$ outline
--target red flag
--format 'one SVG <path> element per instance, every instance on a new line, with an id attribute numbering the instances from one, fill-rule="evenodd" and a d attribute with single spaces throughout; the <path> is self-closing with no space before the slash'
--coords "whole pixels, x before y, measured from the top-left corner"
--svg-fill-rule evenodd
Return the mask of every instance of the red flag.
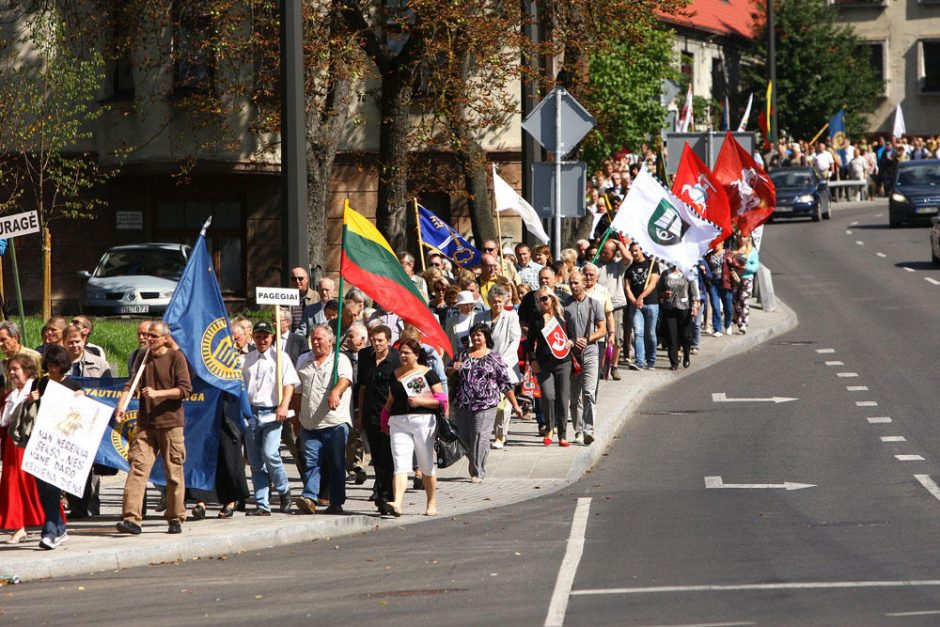
<path id="1" fill-rule="evenodd" d="M 776 202 L 776 189 L 770 178 L 747 151 L 739 144 L 729 131 L 726 136 L 714 168 L 714 176 L 723 185 L 729 201 L 732 222 L 743 235 L 750 234 L 755 228 L 768 220 L 774 210 Z"/>
<path id="2" fill-rule="evenodd" d="M 710 247 L 731 235 L 731 216 L 728 198 L 722 185 L 686 142 L 674 180 L 672 190 L 675 195 L 695 209 L 697 213 L 722 229 L 721 235 L 713 241 Z"/>

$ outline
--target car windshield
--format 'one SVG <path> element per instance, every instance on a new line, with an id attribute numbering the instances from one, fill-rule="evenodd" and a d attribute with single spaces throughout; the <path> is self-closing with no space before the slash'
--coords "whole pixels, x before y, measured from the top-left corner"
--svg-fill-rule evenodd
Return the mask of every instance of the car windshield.
<path id="1" fill-rule="evenodd" d="M 106 253 L 98 265 L 93 276 L 101 278 L 141 275 L 147 275 L 176 281 L 180 280 L 185 264 L 185 258 L 180 250 L 162 249 L 129 249 L 125 250 L 113 250 Z"/>
<path id="2" fill-rule="evenodd" d="M 814 185 L 812 174 L 804 171 L 788 172 L 781 172 L 779 171 L 770 175 L 776 187 L 805 187 Z"/>
<path id="3" fill-rule="evenodd" d="M 906 165 L 899 169 L 897 177 L 897 185 L 906 186 L 917 186 L 926 185 L 935 186 L 940 185 L 940 165 L 933 163 L 929 164 L 925 163 L 923 164 Z"/>

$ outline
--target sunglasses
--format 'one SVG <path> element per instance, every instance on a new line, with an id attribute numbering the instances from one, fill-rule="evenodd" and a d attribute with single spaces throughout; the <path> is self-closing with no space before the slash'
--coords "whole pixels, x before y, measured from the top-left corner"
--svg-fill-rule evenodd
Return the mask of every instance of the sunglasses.
<path id="1" fill-rule="evenodd" d="M 547 296 L 541 296 L 540 298 L 539 296 L 539 301 L 545 303 L 545 302 L 549 302 L 551 299 L 551 297 Z"/>
<path id="2" fill-rule="evenodd" d="M 304 278 L 306 277 L 298 276 L 290 276 L 291 280 L 299 282 L 301 282 L 306 279 Z"/>
<path id="3" fill-rule="evenodd" d="M 490 252 L 498 250 L 494 247 L 484 247 L 483 250 L 487 252 Z"/>

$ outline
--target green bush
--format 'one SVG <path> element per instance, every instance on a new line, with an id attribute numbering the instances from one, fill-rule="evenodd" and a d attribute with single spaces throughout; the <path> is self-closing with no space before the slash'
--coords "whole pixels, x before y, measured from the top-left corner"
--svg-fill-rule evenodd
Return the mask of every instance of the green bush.
<path id="1" fill-rule="evenodd" d="M 129 355 L 137 346 L 136 332 L 139 320 L 114 318 L 93 318 L 94 329 L 90 337 L 91 342 L 104 348 L 108 362 L 117 366 L 117 372 L 112 373 L 116 376 L 127 376 L 127 360 Z M 44 322 L 41 318 L 33 316 L 25 319 L 26 324 L 24 345 L 30 348 L 35 348 L 41 344 L 42 340 L 40 332 Z M 18 325 L 20 320 L 13 319 Z"/>

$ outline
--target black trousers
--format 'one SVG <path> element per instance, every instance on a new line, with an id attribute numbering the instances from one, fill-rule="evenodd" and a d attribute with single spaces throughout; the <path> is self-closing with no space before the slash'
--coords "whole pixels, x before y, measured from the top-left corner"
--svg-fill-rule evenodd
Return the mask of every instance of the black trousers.
<path id="1" fill-rule="evenodd" d="M 679 366 L 679 349 L 681 345 L 684 360 L 689 359 L 692 340 L 692 318 L 690 309 L 683 309 L 661 308 L 662 318 L 666 333 L 666 346 L 671 366 Z"/>
<path id="2" fill-rule="evenodd" d="M 383 499 L 388 502 L 393 500 L 393 494 L 392 481 L 394 469 L 389 435 L 381 431 L 378 425 L 365 424 L 365 431 L 370 449 L 372 462 L 375 474 L 375 485 L 377 492 L 377 501 Z"/>

